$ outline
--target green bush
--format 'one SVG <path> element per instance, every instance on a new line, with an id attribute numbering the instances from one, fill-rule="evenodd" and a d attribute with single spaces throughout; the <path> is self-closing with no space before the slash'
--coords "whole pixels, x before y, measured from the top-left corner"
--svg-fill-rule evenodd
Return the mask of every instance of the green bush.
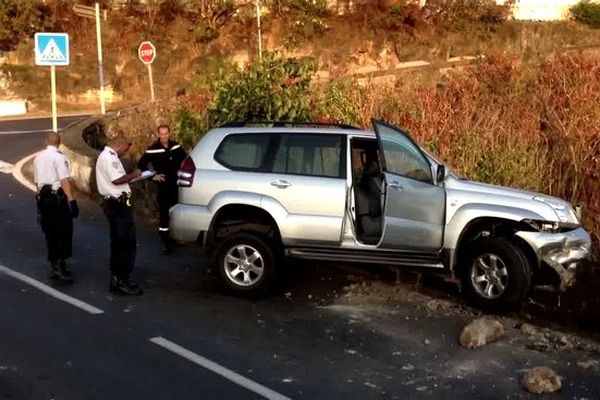
<path id="1" fill-rule="evenodd" d="M 250 121 L 271 120 L 304 121 L 310 119 L 309 96 L 309 90 L 310 82 L 316 70 L 316 63 L 312 60 L 281 58 L 272 53 L 266 53 L 262 60 L 254 63 L 245 71 L 236 71 L 224 73 L 216 82 L 216 97 L 209 107 L 209 122 L 213 126 L 236 120 Z"/>
<path id="2" fill-rule="evenodd" d="M 191 149 L 197 142 L 207 131 L 209 127 L 207 123 L 206 114 L 193 114 L 188 108 L 182 107 L 175 112 L 173 131 L 176 138 L 185 149 Z"/>
<path id="3" fill-rule="evenodd" d="M 337 81 L 327 85 L 316 101 L 314 114 L 316 119 L 321 122 L 340 123 L 344 123 L 352 125 L 359 125 L 359 111 L 357 103 L 354 101 L 360 88 L 355 82 L 344 80 L 342 81 Z"/>
<path id="4" fill-rule="evenodd" d="M 595 28 L 600 28 L 600 3 L 587 0 L 586 1 L 582 1 L 577 4 L 570 9 L 571 13 L 575 20 L 588 25 Z"/>

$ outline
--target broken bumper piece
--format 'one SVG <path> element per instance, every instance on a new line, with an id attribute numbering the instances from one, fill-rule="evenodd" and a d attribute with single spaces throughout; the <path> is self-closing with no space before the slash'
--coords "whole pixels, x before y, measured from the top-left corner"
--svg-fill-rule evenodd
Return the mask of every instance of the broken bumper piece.
<path id="1" fill-rule="evenodd" d="M 560 289 L 563 290 L 572 284 L 576 268 L 579 262 L 591 258 L 591 238 L 587 231 L 580 227 L 572 231 L 557 233 L 520 231 L 515 234 L 526 241 L 533 249 L 536 253 L 539 262 L 543 262 L 556 271 L 561 279 Z"/>

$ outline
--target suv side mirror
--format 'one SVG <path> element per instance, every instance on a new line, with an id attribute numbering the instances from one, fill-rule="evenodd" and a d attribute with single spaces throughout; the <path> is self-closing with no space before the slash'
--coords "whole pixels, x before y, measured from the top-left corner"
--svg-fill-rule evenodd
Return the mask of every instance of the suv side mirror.
<path id="1" fill-rule="evenodd" d="M 440 164 L 439 166 L 438 164 L 436 175 L 436 182 L 439 183 L 444 181 L 446 176 L 446 170 L 444 165 Z"/>

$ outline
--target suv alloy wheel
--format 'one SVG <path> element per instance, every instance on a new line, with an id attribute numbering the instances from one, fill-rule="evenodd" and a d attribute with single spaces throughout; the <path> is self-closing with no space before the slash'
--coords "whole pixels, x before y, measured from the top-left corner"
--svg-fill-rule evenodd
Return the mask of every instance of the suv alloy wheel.
<path id="1" fill-rule="evenodd" d="M 235 292 L 259 292 L 265 290 L 275 271 L 275 258 L 272 250 L 265 240 L 252 233 L 239 233 L 225 239 L 219 246 L 216 251 L 216 264 L 222 281 L 227 288 Z"/>
<path id="2" fill-rule="evenodd" d="M 523 251 L 517 246 L 506 239 L 500 238 L 493 238 L 478 241 L 472 244 L 472 248 L 463 265 L 462 284 L 470 298 L 478 305 L 484 308 L 493 309 L 510 308 L 520 304 L 526 299 L 531 286 L 531 268 L 530 263 Z"/>

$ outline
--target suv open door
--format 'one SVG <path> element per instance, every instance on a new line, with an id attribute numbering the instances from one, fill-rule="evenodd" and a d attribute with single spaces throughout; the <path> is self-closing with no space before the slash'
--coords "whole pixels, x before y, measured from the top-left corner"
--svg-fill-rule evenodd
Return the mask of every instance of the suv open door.
<path id="1" fill-rule="evenodd" d="M 443 187 L 437 185 L 434 179 L 431 164 L 420 148 L 416 145 L 408 135 L 399 129 L 378 120 L 373 120 L 373 126 L 377 136 L 382 158 L 381 162 L 385 177 L 385 190 L 386 196 L 384 212 L 384 226 L 383 235 L 378 247 L 385 248 L 392 248 L 423 252 L 436 252 L 441 249 L 443 242 L 443 237 L 446 195 Z"/>

